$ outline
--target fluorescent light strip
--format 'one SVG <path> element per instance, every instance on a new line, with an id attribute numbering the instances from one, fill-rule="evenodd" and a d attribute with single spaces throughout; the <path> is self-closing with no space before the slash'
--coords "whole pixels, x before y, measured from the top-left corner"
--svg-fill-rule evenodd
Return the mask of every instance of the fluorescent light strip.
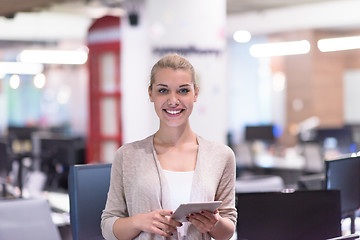
<path id="1" fill-rule="evenodd" d="M 65 50 L 23 50 L 18 56 L 18 60 L 22 62 L 34 63 L 53 64 L 83 64 L 87 61 L 88 55 L 88 53 L 84 50 L 77 50 L 73 51 Z"/>
<path id="2" fill-rule="evenodd" d="M 13 74 L 23 74 L 34 75 L 42 72 L 43 70 L 43 65 L 38 63 L 30 63 L 12 62 L 0 62 L 0 75 Z"/>
<path id="3" fill-rule="evenodd" d="M 310 50 L 310 43 L 306 40 L 302 40 L 300 41 L 279 42 L 275 43 L 255 44 L 250 47 L 250 54 L 254 57 L 260 58 L 261 57 L 281 56 L 288 55 L 292 55 L 305 54 L 309 52 Z"/>
<path id="4" fill-rule="evenodd" d="M 351 37 L 334 38 L 326 39 L 322 39 L 317 42 L 318 49 L 322 52 L 328 52 L 345 50 L 358 49 L 360 48 L 360 36 L 355 36 Z"/>

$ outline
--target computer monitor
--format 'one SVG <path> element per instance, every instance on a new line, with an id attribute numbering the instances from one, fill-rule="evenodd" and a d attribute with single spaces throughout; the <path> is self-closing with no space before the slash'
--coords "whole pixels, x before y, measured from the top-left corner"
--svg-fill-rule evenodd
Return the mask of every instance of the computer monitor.
<path id="1" fill-rule="evenodd" d="M 348 157 L 331 160 L 326 160 L 325 163 L 326 173 L 326 177 L 325 181 L 326 189 L 335 189 L 340 190 L 341 200 L 341 210 L 344 217 L 351 214 L 359 208 L 360 208 L 360 157 Z"/>
<path id="2" fill-rule="evenodd" d="M 9 126 L 8 129 L 8 135 L 10 139 L 25 140 L 31 140 L 32 134 L 33 133 L 39 130 L 39 128 L 35 127 L 16 126 Z"/>
<path id="3" fill-rule="evenodd" d="M 261 140 L 272 141 L 276 138 L 275 137 L 274 133 L 275 129 L 273 125 L 258 125 L 254 126 L 246 126 L 245 129 L 245 140 L 248 141 Z"/>
<path id="4" fill-rule="evenodd" d="M 51 190 L 67 190 L 68 186 L 68 175 L 70 166 L 77 164 L 81 164 L 85 162 L 85 144 L 82 140 L 78 138 L 68 137 L 62 137 L 44 138 L 40 139 L 40 147 L 41 171 L 47 174 L 47 180 L 45 184 L 45 188 Z"/>
<path id="5" fill-rule="evenodd" d="M 236 193 L 237 201 L 236 205 L 238 214 L 237 229 L 237 240 L 258 239 L 294 240 L 313 239 L 326 239 L 341 236 L 340 192 L 337 190 L 328 191 L 324 190 L 316 191 L 297 191 L 289 193 L 276 192 Z"/>
<path id="6" fill-rule="evenodd" d="M 326 150 L 327 146 L 328 148 L 327 143 L 333 143 L 334 141 L 330 140 L 335 140 L 334 147 L 342 154 L 346 154 L 351 152 L 350 147 L 353 142 L 353 135 L 352 131 L 350 127 L 344 127 L 342 128 L 325 128 L 317 129 L 316 132 L 316 141 L 320 143 Z"/>

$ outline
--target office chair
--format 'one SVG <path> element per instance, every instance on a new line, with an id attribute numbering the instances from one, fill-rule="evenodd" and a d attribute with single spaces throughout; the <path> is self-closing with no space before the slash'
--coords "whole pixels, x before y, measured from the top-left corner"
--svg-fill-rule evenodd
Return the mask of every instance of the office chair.
<path id="1" fill-rule="evenodd" d="M 85 164 L 81 165 L 74 165 L 70 166 L 68 189 L 69 189 L 70 209 L 70 218 L 73 240 L 88 240 L 103 239 L 100 226 L 102 210 L 105 208 L 106 199 L 110 183 L 111 164 L 98 164 L 90 165 Z"/>
<path id="2" fill-rule="evenodd" d="M 0 201 L 0 239 L 23 240 L 59 240 L 61 239 L 59 231 L 51 217 L 51 213 L 49 203 L 44 199 L 9 199 Z"/>

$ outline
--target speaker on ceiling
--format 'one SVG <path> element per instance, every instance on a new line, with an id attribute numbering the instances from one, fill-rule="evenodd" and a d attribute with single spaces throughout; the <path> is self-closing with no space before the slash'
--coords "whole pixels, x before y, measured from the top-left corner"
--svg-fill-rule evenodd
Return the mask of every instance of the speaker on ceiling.
<path id="1" fill-rule="evenodd" d="M 136 12 L 132 12 L 128 14 L 128 16 L 129 22 L 131 26 L 136 26 L 138 25 L 139 17 L 137 13 Z"/>

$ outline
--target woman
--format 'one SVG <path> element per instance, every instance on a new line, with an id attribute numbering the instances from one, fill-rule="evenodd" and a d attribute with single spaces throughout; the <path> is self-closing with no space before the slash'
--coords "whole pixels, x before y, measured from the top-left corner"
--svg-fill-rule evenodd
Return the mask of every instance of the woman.
<path id="1" fill-rule="evenodd" d="M 169 54 L 158 61 L 152 68 L 148 93 L 151 101 L 160 120 L 159 130 L 153 135 L 139 141 L 123 145 L 117 152 L 112 166 L 111 181 L 106 205 L 102 215 L 101 225 L 104 237 L 108 239 L 207 239 L 229 239 L 234 233 L 237 214 L 235 207 L 235 162 L 234 153 L 225 145 L 208 141 L 195 134 L 190 127 L 189 118 L 198 96 L 199 90 L 195 82 L 195 72 L 193 66 L 184 58 L 176 54 Z M 222 205 L 214 212 L 202 211 L 198 213 L 192 213 L 187 216 L 187 222 L 180 223 L 170 218 L 174 211 L 180 203 L 195 202 L 207 202 L 216 200 L 222 201 Z"/>

